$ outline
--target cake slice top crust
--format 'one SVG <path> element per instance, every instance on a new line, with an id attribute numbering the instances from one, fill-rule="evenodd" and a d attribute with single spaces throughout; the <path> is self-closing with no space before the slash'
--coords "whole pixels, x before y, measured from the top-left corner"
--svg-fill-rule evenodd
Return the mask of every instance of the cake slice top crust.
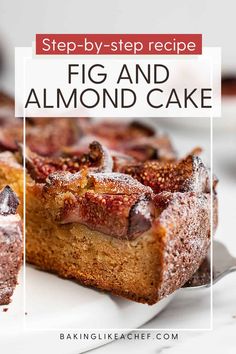
<path id="1" fill-rule="evenodd" d="M 89 146 L 89 151 L 73 157 L 43 157 L 33 153 L 28 149 L 26 158 L 28 171 L 35 181 L 43 183 L 51 173 L 58 171 L 67 171 L 74 173 L 86 168 L 94 172 L 119 172 L 126 175 L 130 175 L 144 185 L 151 187 L 154 193 L 159 193 L 163 191 L 176 192 L 186 192 L 190 191 L 210 193 L 210 177 L 209 172 L 198 156 L 192 154 L 181 160 L 169 161 L 152 160 L 144 162 L 139 162 L 128 155 L 109 150 L 96 141 L 93 141 Z M 218 182 L 214 179 L 214 188 Z"/>
<path id="2" fill-rule="evenodd" d="M 94 122 L 90 120 L 77 119 L 80 129 L 80 136 L 76 144 L 62 147 L 58 156 L 41 156 L 28 149 L 26 159 L 28 172 L 42 194 L 45 205 L 54 221 L 59 224 L 80 223 L 90 228 L 118 238 L 134 239 L 152 227 L 155 219 L 159 216 L 160 208 L 155 201 L 155 196 L 162 192 L 175 193 L 186 193 L 193 192 L 201 194 L 210 193 L 210 179 L 209 172 L 197 155 L 199 148 L 183 159 L 177 159 L 169 139 L 156 133 L 154 129 L 140 123 Z M 47 127 L 48 123 L 41 122 L 38 126 Z M 98 140 L 90 141 L 94 134 Z"/>

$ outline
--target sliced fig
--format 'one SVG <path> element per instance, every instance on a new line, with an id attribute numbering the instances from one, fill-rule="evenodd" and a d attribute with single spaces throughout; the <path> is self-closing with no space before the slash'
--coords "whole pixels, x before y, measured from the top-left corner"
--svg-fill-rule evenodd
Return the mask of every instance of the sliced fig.
<path id="1" fill-rule="evenodd" d="M 209 176 L 209 172 L 204 165 L 198 156 L 190 155 L 183 159 L 178 161 L 172 162 L 150 161 L 134 165 L 130 165 L 122 168 L 121 171 L 132 176 L 143 184 L 151 187 L 155 193 L 159 193 L 163 191 L 176 192 L 187 192 L 191 191 L 200 192 L 210 192 Z"/>
<path id="2" fill-rule="evenodd" d="M 34 180 L 38 182 L 45 182 L 47 177 L 52 173 L 59 171 L 67 171 L 75 173 L 81 170 L 81 169 L 88 168 L 92 171 L 97 172 L 112 172 L 113 162 L 112 157 L 106 148 L 102 147 L 100 143 L 95 141 L 90 144 L 89 148 L 89 152 L 81 155 L 82 156 L 66 157 L 46 157 L 40 156 L 34 153 L 27 149 L 26 160 L 26 165 L 29 173 Z"/>
<path id="3" fill-rule="evenodd" d="M 142 185 L 131 177 L 118 173 L 89 173 L 85 176 L 84 171 L 76 174 L 64 173 L 62 175 L 58 173 L 50 175 L 44 188 L 44 194 L 47 207 L 51 212 L 56 222 L 63 224 L 74 223 L 80 223 L 85 225 L 90 228 L 118 238 L 122 238 L 133 239 L 151 227 L 152 220 L 154 216 L 154 209 L 152 201 L 152 192 L 150 188 Z"/>

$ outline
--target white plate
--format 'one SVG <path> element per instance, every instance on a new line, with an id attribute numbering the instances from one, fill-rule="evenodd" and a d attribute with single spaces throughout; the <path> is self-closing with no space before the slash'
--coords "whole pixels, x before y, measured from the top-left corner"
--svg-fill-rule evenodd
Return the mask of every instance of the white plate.
<path id="1" fill-rule="evenodd" d="M 133 329 L 138 327 L 149 320 L 163 309 L 170 302 L 171 296 L 152 306 L 137 303 L 80 285 L 74 281 L 62 279 L 55 275 L 37 270 L 27 265 L 26 278 L 26 310 L 27 314 L 26 319 L 26 327 L 33 329 L 56 329 L 63 330 L 73 329 Z"/>
<path id="2" fill-rule="evenodd" d="M 60 333 L 87 333 L 94 329 L 103 334 L 105 328 L 110 333 L 117 330 L 120 334 L 139 327 L 151 319 L 163 310 L 171 300 L 174 295 L 169 296 L 155 305 L 150 306 L 133 302 L 82 286 L 73 281 L 62 279 L 54 275 L 34 269 L 33 267 L 26 266 L 26 313 L 24 326 L 22 325 L 20 331 L 19 326 L 13 326 L 14 320 L 10 318 L 6 329 L 6 333 L 0 333 L 1 348 L 11 348 L 9 354 L 16 353 L 21 354 L 39 354 L 53 352 L 60 354 L 80 353 L 102 345 L 112 340 L 108 338 L 83 340 L 60 341 Z M 14 300 L 10 307 L 13 313 L 13 308 L 19 304 L 18 294 L 15 294 Z M 3 315 L 11 314 L 10 310 Z M 0 321 L 3 327 L 5 322 Z"/>

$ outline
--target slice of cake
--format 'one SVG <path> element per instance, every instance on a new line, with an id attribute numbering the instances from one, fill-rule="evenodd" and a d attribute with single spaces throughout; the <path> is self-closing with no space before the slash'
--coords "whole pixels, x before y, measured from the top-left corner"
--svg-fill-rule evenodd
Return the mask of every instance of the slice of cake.
<path id="1" fill-rule="evenodd" d="M 145 130 L 146 137 L 149 141 L 148 149 L 143 149 L 144 145 L 139 145 L 143 128 L 139 126 L 130 128 L 127 124 L 114 125 L 112 134 L 112 123 L 107 124 L 102 134 L 97 123 L 97 141 L 91 142 L 91 134 L 96 135 L 96 129 L 89 127 L 89 120 L 83 127 L 84 132 L 75 145 L 66 148 L 62 147 L 60 156 L 42 157 L 28 150 L 27 163 L 28 176 L 26 202 L 26 213 L 27 227 L 26 250 L 27 260 L 41 269 L 53 272 L 63 277 L 74 279 L 84 285 L 89 285 L 138 302 L 153 304 L 184 285 L 198 269 L 206 255 L 210 244 L 210 183 L 209 172 L 198 156 L 190 155 L 186 159 L 178 160 L 173 153 L 160 154 L 161 148 L 154 144 L 155 136 L 149 136 L 151 130 Z M 215 212 L 214 227 L 217 223 L 217 201 L 215 193 L 216 181 L 214 181 L 214 208 Z M 109 142 L 109 134 L 113 137 Z"/>
<path id="2" fill-rule="evenodd" d="M 10 187 L 8 185 L 0 191 L 0 305 L 5 305 L 10 303 L 13 292 L 17 283 L 17 278 L 22 262 L 23 245 L 22 236 L 22 225 L 20 216 L 16 212 L 19 203 L 16 195 Z"/>
<path id="3" fill-rule="evenodd" d="M 175 193 L 163 192 L 156 196 L 151 193 L 150 189 L 137 182 L 131 177 L 115 173 L 110 175 L 103 174 L 91 175 L 72 174 L 68 173 L 51 174 L 46 185 L 32 182 L 27 188 L 27 237 L 26 241 L 27 255 L 27 260 L 45 270 L 52 271 L 64 277 L 77 279 L 83 284 L 97 287 L 136 301 L 152 304 L 164 297 L 183 285 L 197 269 L 206 255 L 210 242 L 210 195 L 191 192 L 181 193 Z"/>

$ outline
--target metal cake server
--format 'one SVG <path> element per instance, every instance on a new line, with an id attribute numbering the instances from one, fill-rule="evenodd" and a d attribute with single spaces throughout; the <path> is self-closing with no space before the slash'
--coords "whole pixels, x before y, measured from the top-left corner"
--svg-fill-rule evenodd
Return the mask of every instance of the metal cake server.
<path id="1" fill-rule="evenodd" d="M 218 241 L 213 241 L 213 284 L 214 284 L 224 277 L 232 272 L 236 271 L 236 258 L 232 256 L 225 245 Z M 203 269 L 200 268 L 193 277 L 184 287 L 184 289 L 191 289 L 207 287 L 211 286 L 210 277 L 210 254 L 204 262 Z"/>

